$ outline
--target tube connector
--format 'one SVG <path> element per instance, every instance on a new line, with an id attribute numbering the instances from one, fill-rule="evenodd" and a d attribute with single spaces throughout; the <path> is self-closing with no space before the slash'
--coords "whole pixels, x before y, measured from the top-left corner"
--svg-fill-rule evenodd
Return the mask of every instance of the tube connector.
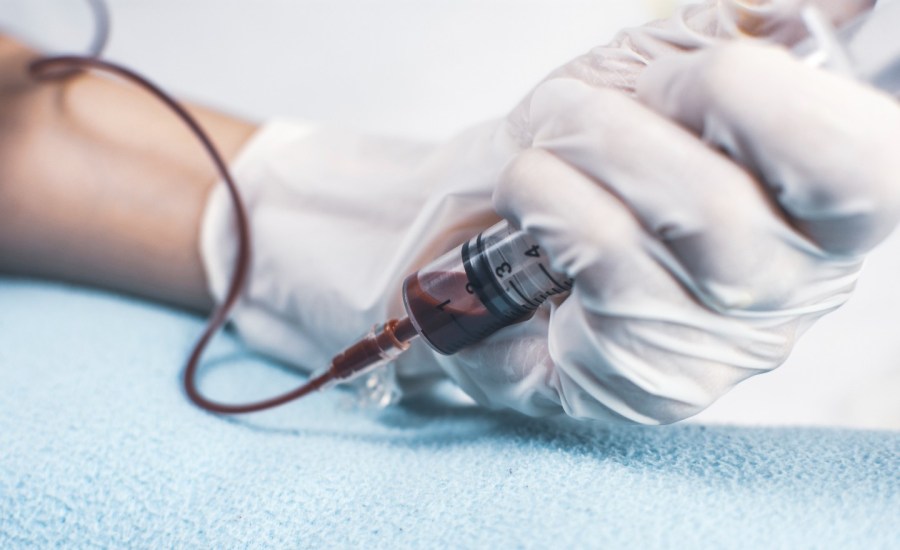
<path id="1" fill-rule="evenodd" d="M 329 369 L 332 379 L 340 383 L 348 382 L 385 364 L 395 359 L 404 351 L 409 348 L 410 340 L 415 337 L 416 333 L 409 319 L 405 317 L 400 320 L 391 320 L 379 326 L 374 326 L 370 332 L 357 342 L 333 358 Z"/>

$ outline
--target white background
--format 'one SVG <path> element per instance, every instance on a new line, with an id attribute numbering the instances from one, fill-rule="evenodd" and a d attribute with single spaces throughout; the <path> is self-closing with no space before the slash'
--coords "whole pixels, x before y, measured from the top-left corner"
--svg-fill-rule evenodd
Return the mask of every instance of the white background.
<path id="1" fill-rule="evenodd" d="M 481 119 L 502 115 L 549 70 L 612 36 L 620 27 L 637 24 L 666 8 L 667 2 L 618 0 L 156 0 L 112 0 L 113 32 L 108 57 L 139 69 L 178 94 L 257 120 L 284 114 L 376 132 L 442 139 Z M 820 322 L 801 342 L 790 361 L 776 372 L 751 379 L 696 418 L 700 421 L 763 424 L 801 423 L 900 429 L 900 313 L 900 234 L 871 257 L 856 295 L 846 307 Z M 52 50 L 67 51 L 89 42 L 90 17 L 81 0 L 0 0 L 0 22 Z"/>

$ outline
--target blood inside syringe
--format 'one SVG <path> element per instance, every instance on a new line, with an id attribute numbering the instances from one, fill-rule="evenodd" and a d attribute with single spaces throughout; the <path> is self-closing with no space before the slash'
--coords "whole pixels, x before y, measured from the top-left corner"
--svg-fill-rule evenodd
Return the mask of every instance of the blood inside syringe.
<path id="1" fill-rule="evenodd" d="M 398 320 L 391 320 L 332 359 L 332 370 L 343 378 L 355 375 L 397 352 L 403 351 L 416 336 L 421 335 L 431 347 L 444 354 L 449 354 L 481 339 L 498 328 L 498 321 L 471 291 L 471 285 L 464 274 L 451 272 L 413 273 L 404 284 L 404 300 L 408 316 Z M 426 292 L 420 278 L 430 290 Z"/>

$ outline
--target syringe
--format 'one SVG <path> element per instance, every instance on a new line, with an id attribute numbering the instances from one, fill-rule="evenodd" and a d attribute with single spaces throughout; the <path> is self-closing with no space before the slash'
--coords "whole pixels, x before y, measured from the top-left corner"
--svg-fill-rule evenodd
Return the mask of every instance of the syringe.
<path id="1" fill-rule="evenodd" d="M 515 229 L 503 220 L 404 279 L 402 292 L 407 317 L 385 323 L 333 359 L 330 368 L 325 374 L 336 383 L 349 381 L 392 360 L 408 347 L 410 341 L 419 335 L 435 351 L 449 356 L 503 328 L 530 318 L 541 304 L 551 297 L 564 295 L 572 288 L 573 280 L 550 268 L 547 254 L 526 232 Z"/>

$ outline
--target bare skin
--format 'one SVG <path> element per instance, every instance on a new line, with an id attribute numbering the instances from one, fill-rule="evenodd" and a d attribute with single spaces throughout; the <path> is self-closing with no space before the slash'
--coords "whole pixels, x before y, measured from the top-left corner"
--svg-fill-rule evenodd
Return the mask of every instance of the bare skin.
<path id="1" fill-rule="evenodd" d="M 0 34 L 0 273 L 56 279 L 113 289 L 199 311 L 209 310 L 214 302 L 208 292 L 198 246 L 199 228 L 207 196 L 218 178 L 206 154 L 182 123 L 155 99 L 130 84 L 92 74 L 82 74 L 57 83 L 35 83 L 27 76 L 26 65 L 39 54 Z M 233 158 L 256 128 L 254 124 L 198 106 L 187 106 L 210 135 L 227 161 Z"/>

